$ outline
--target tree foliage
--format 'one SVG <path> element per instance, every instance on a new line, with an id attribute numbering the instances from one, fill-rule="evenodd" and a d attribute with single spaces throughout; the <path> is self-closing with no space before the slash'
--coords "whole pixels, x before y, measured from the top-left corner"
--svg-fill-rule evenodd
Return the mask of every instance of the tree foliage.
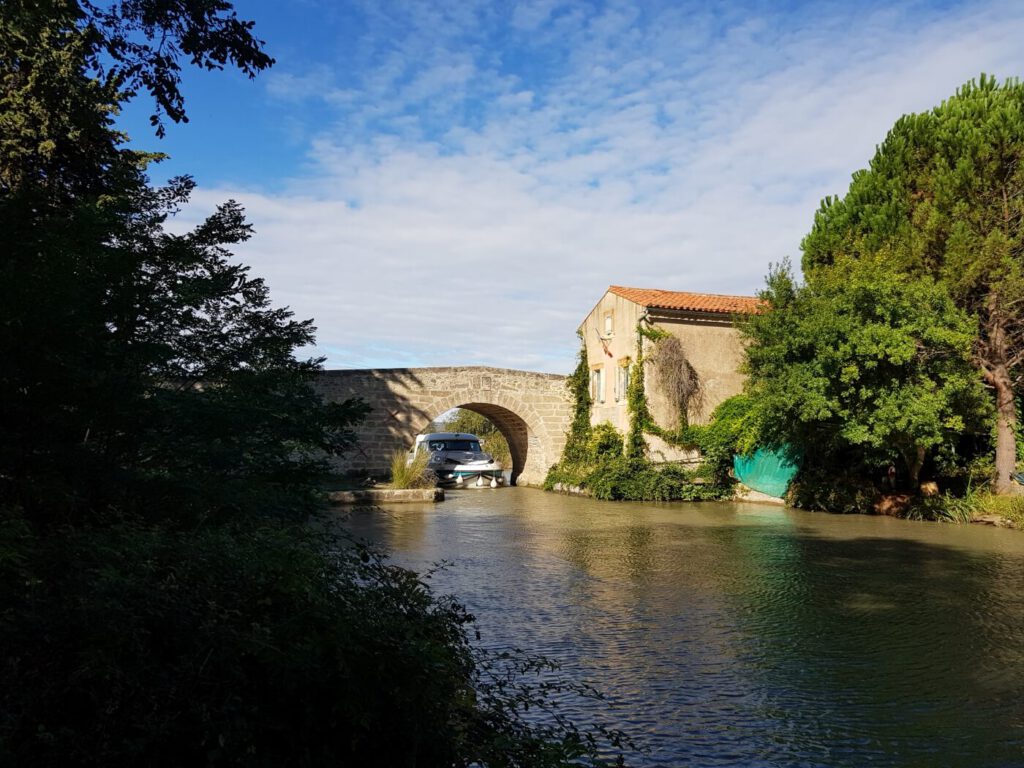
<path id="1" fill-rule="evenodd" d="M 100 6 L 73 0 L 0 3 L 0 222 L 7 246 L 0 257 L 0 648 L 0 763 L 26 765 L 438 765 L 549 766 L 596 765 L 622 741 L 615 731 L 581 731 L 557 709 L 557 702 L 593 692 L 559 684 L 547 662 L 521 654 L 483 655 L 468 642 L 471 617 L 456 601 L 433 595 L 422 579 L 358 545 L 319 536 L 303 524 L 321 499 L 314 483 L 326 457 L 347 448 L 359 403 L 324 404 L 310 385 L 321 361 L 294 357 L 313 340 L 313 326 L 272 305 L 266 285 L 232 260 L 229 248 L 252 234 L 239 206 L 229 200 L 190 233 L 173 234 L 165 226 L 193 190 L 188 178 L 152 189 L 144 168 L 155 156 L 129 151 L 111 122 L 121 102 L 143 88 L 155 99 L 154 122 L 183 119 L 179 59 L 207 68 L 231 64 L 251 75 L 271 62 L 245 23 L 222 0 L 134 0 Z"/>
<path id="2" fill-rule="evenodd" d="M 935 279 L 974 321 L 972 360 L 992 391 L 997 421 L 996 488 L 1008 492 L 1015 459 L 1016 393 L 1024 360 L 1024 86 L 1014 79 L 1001 84 L 985 76 L 960 88 L 956 94 L 931 111 L 901 117 L 880 146 L 867 169 L 856 173 L 844 199 L 826 198 L 815 218 L 814 227 L 803 243 L 805 271 L 810 284 L 845 258 L 882 259 L 891 272 Z"/>
<path id="3" fill-rule="evenodd" d="M 322 470 L 322 458 L 346 446 L 359 405 L 323 405 L 308 387 L 320 361 L 294 359 L 292 352 L 312 342 L 313 325 L 271 305 L 266 285 L 232 260 L 228 249 L 252 234 L 239 206 L 230 200 L 192 232 L 176 236 L 163 226 L 189 198 L 193 183 L 184 177 L 159 190 L 149 186 L 143 170 L 151 157 L 126 149 L 110 121 L 135 80 L 147 86 L 175 120 L 182 117 L 176 83 L 180 54 L 204 65 L 232 60 L 249 73 L 270 62 L 225 3 L 139 2 L 99 8 L 67 1 L 38 5 L 14 1 L 0 9 L 4 141 L 0 148 L 0 224 L 11 239 L 0 266 L 0 421 L 8 438 L 0 448 L 0 499 L 17 506 L 37 524 L 82 523 L 84 516 L 170 513 L 184 524 L 198 515 L 303 507 L 307 477 Z"/>
<path id="4" fill-rule="evenodd" d="M 895 463 L 914 487 L 927 457 L 955 444 L 961 433 L 984 430 L 985 400 L 980 381 L 970 361 L 974 327 L 968 315 L 954 305 L 943 287 L 928 277 L 912 278 L 893 271 L 880 259 L 839 260 L 803 285 L 797 285 L 786 262 L 771 271 L 762 298 L 771 309 L 748 318 L 741 327 L 748 341 L 748 395 L 753 405 L 748 419 L 758 427 L 761 444 L 794 446 L 814 463 L 874 472 Z"/>

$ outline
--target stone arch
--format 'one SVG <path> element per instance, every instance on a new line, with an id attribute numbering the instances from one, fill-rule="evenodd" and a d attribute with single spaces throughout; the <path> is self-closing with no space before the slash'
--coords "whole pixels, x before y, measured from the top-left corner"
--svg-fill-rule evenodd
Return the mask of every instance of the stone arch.
<path id="1" fill-rule="evenodd" d="M 503 435 L 508 443 L 512 461 L 511 484 L 516 485 L 519 478 L 525 472 L 531 477 L 538 471 L 546 471 L 547 465 L 542 445 L 536 436 L 540 427 L 540 420 L 535 410 L 527 404 L 505 397 L 500 398 L 502 403 L 492 402 L 480 397 L 480 393 L 465 392 L 456 394 L 432 403 L 427 418 L 414 421 L 414 435 L 422 432 L 433 419 L 454 408 L 461 408 L 475 412 L 489 419 Z"/>
<path id="2" fill-rule="evenodd" d="M 355 430 L 355 443 L 347 453 L 333 462 L 336 471 L 358 473 L 377 478 L 387 476 L 394 451 L 407 451 L 433 418 L 454 407 L 464 407 L 488 417 L 507 438 L 513 457 L 513 476 L 519 484 L 538 485 L 542 483 L 548 468 L 561 454 L 572 413 L 572 404 L 565 388 L 565 377 L 553 374 L 486 367 L 457 366 L 436 368 L 354 369 L 321 372 L 315 383 L 318 393 L 329 401 L 342 402 L 350 398 L 361 398 L 371 409 Z"/>

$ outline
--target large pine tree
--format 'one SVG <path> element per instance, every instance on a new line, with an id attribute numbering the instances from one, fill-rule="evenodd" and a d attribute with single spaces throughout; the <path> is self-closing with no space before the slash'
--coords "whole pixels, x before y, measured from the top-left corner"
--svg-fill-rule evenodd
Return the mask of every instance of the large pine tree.
<path id="1" fill-rule="evenodd" d="M 961 87 L 954 96 L 929 112 L 904 116 L 895 124 L 866 169 L 856 173 L 844 199 L 826 198 L 803 245 L 803 266 L 809 282 L 843 258 L 880 257 L 893 272 L 936 278 L 976 323 L 973 362 L 992 394 L 996 412 L 995 489 L 1002 494 L 1014 491 L 1011 475 L 1016 463 L 1016 395 L 1021 382 L 1024 359 L 1024 85 L 1013 79 L 1001 84 L 985 75 Z"/>

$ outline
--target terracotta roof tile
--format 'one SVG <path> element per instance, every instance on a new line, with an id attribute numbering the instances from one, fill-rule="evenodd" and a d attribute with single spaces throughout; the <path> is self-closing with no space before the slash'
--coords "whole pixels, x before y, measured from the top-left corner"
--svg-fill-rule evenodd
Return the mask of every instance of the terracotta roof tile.
<path id="1" fill-rule="evenodd" d="M 632 288 L 620 286 L 610 286 L 609 291 L 645 307 L 725 314 L 750 314 L 758 312 L 762 302 L 757 297 L 694 293 L 653 289 Z"/>

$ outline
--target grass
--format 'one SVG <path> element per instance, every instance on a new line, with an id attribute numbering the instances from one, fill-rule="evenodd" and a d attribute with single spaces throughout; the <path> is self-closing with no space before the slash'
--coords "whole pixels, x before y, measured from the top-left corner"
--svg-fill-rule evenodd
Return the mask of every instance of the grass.
<path id="1" fill-rule="evenodd" d="M 999 496 L 989 493 L 974 493 L 965 498 L 964 502 L 971 502 L 971 518 L 983 515 L 998 515 L 1010 521 L 1017 527 L 1024 527 L 1024 496 Z"/>
<path id="2" fill-rule="evenodd" d="M 1013 527 L 1024 529 L 1024 495 L 1000 496 L 985 490 L 969 489 L 963 497 L 956 497 L 948 495 L 926 499 L 912 506 L 906 516 L 911 519 L 936 520 L 964 524 L 985 516 L 995 516 L 1003 518 L 1011 523 Z"/>
<path id="3" fill-rule="evenodd" d="M 429 456 L 428 452 L 422 451 L 417 454 L 411 463 L 407 463 L 407 453 L 402 450 L 397 450 L 391 456 L 391 486 L 396 489 L 421 488 L 432 487 L 436 481 L 433 475 L 427 471 Z"/>

